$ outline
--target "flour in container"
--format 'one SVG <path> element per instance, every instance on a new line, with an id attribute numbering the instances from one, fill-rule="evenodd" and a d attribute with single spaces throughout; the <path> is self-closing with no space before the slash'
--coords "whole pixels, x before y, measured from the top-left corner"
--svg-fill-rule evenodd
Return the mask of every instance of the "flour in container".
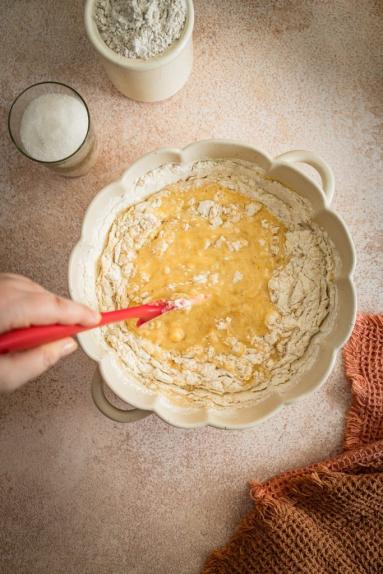
<path id="1" fill-rule="evenodd" d="M 186 19 L 186 5 L 185 0 L 97 0 L 94 15 L 96 24 L 104 43 L 116 53 L 127 58 L 145 60 L 160 55 L 176 41 L 180 38 Z"/>

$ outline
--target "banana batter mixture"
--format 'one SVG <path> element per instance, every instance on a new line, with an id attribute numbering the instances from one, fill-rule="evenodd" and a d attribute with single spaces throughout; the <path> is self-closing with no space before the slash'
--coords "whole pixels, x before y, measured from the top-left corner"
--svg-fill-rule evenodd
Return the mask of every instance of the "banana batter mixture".
<path id="1" fill-rule="evenodd" d="M 308 362 L 312 337 L 318 333 L 334 302 L 335 255 L 329 240 L 323 231 L 310 221 L 310 208 L 297 194 L 264 177 L 259 169 L 230 161 L 209 162 L 190 165 L 188 174 L 176 181 L 177 165 L 166 186 L 159 191 L 122 211 L 115 219 L 99 262 L 97 289 L 101 310 L 110 310 L 161 299 L 192 298 L 200 294 L 209 295 L 205 301 L 188 309 L 172 311 L 138 328 L 133 321 L 104 327 L 105 341 L 117 354 L 132 376 L 142 384 L 165 393 L 174 401 L 190 404 L 211 404 L 223 406 L 257 400 L 274 386 L 286 382 Z M 153 172 L 147 176 L 151 182 L 157 175 Z M 141 180 L 138 190 L 146 184 Z"/>

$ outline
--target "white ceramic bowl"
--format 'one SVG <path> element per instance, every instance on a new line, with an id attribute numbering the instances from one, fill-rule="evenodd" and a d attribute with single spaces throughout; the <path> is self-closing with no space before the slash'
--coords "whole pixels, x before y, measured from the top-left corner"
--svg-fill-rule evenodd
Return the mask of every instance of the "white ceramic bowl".
<path id="1" fill-rule="evenodd" d="M 98 31 L 93 15 L 96 0 L 86 0 L 84 17 L 87 36 L 97 53 L 111 81 L 120 92 L 129 98 L 140 101 L 151 102 L 159 101 L 170 97 L 183 87 L 191 73 L 193 61 L 193 52 L 192 35 L 194 23 L 194 10 L 192 0 L 185 0 L 187 7 L 187 15 L 185 25 L 181 37 L 168 48 L 163 54 L 147 60 L 129 59 L 117 54 L 106 45 Z"/>
<path id="2" fill-rule="evenodd" d="M 99 329 L 79 335 L 80 342 L 85 352 L 98 363 L 102 377 L 96 373 L 92 387 L 94 400 L 101 411 L 114 420 L 125 422 L 136 420 L 154 412 L 166 421 L 176 426 L 189 428 L 207 425 L 228 429 L 247 428 L 280 409 L 283 405 L 313 390 L 325 381 L 333 366 L 337 351 L 349 337 L 356 316 L 356 300 L 352 280 L 355 258 L 354 246 L 345 225 L 340 217 L 329 207 L 334 191 L 334 181 L 331 169 L 320 158 L 307 151 L 292 151 L 281 155 L 273 160 L 266 154 L 252 147 L 235 142 L 207 140 L 191 144 L 183 149 L 161 149 L 143 156 L 129 167 L 119 180 L 109 185 L 98 193 L 87 210 L 83 225 L 81 239 L 72 252 L 69 268 L 69 284 L 72 298 L 96 307 L 97 303 L 95 288 L 97 260 L 103 248 L 106 235 L 115 216 L 127 203 L 127 197 L 136 180 L 155 168 L 171 163 L 182 164 L 205 159 L 237 159 L 249 161 L 264 169 L 267 175 L 283 184 L 309 200 L 313 208 L 313 220 L 325 229 L 332 240 L 342 262 L 335 281 L 337 290 L 335 314 L 331 327 L 312 340 L 311 344 L 318 347 L 314 363 L 295 380 L 274 390 L 263 401 L 251 406 L 226 408 L 200 407 L 187 408 L 173 405 L 168 398 L 146 388 L 126 374 L 115 355 L 107 350 Z M 118 397 L 137 408 L 132 411 L 121 410 L 109 403 L 103 392 L 102 379 Z M 319 172 L 322 182 L 322 188 L 296 168 L 295 162 L 306 162 Z M 144 195 L 128 199 L 130 203 L 142 200 Z"/>

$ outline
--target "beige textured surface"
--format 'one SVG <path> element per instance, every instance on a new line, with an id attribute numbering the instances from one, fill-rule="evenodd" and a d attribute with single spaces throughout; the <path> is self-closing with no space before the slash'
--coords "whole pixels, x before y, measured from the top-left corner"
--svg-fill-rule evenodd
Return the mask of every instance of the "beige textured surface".
<path id="1" fill-rule="evenodd" d="M 83 212 L 94 194 L 140 154 L 163 145 L 181 145 L 205 137 L 229 137 L 258 145 L 273 155 L 294 148 L 306 148 L 321 154 L 334 168 L 337 184 L 334 205 L 349 225 L 360 257 L 356 273 L 360 310 L 382 311 L 382 115 L 383 3 L 379 0 L 308 1 L 196 0 L 195 65 L 189 84 L 168 102 L 149 105 L 133 103 L 116 93 L 104 75 L 83 33 L 81 1 L 3 0 L 0 24 L 1 47 L 0 232 L 1 268 L 29 275 L 56 292 L 65 293 L 68 255 L 79 234 Z M 250 431 L 224 432 L 209 428 L 193 431 L 173 429 L 154 416 L 128 427 L 112 423 L 97 412 L 90 399 L 89 384 L 94 366 L 80 351 L 35 382 L 9 397 L 0 397 L 0 571 L 6 573 L 45 574 L 73 573 L 196 574 L 209 549 L 224 541 L 249 505 L 246 481 L 266 478 L 277 472 L 329 456 L 340 448 L 344 413 L 350 395 L 339 364 L 325 386 Z M 90 105 L 102 151 L 100 161 L 89 175 L 79 180 L 64 180 L 24 160 L 11 145 L 5 127 L 7 110 L 14 96 L 27 85 L 45 79 L 58 79 L 77 87 Z"/>

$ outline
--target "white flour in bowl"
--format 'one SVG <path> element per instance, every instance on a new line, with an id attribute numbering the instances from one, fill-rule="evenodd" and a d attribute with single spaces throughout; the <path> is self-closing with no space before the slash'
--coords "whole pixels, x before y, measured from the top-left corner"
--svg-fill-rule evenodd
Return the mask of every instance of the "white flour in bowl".
<path id="1" fill-rule="evenodd" d="M 189 345 L 191 320 L 186 330 L 180 314 L 169 314 L 157 322 L 168 321 L 170 345 L 158 344 L 154 339 L 161 326 L 152 322 L 154 337 L 136 332 L 122 322 L 102 328 L 107 349 L 116 355 L 129 376 L 146 387 L 165 395 L 178 404 L 223 407 L 247 405 L 262 400 L 280 385 L 292 383 L 313 364 L 322 338 L 334 322 L 337 292 L 335 284 L 339 260 L 329 235 L 312 219 L 313 209 L 308 201 L 276 181 L 270 180 L 261 169 L 245 162 L 226 160 L 211 160 L 182 165 L 171 164 L 157 168 L 137 181 L 131 191 L 138 202 L 119 213 L 112 224 L 98 264 L 97 295 L 101 310 L 106 311 L 161 298 L 172 298 L 172 281 L 181 280 L 174 288 L 186 296 L 209 292 L 211 305 L 195 307 L 189 317 L 196 321 L 196 341 Z M 244 323 L 244 317 L 254 318 L 264 306 L 266 310 L 266 327 L 262 332 Z M 232 192 L 233 203 L 223 202 L 222 189 L 211 198 L 206 185 L 216 186 L 217 182 Z M 184 339 L 172 338 L 171 320 L 187 334 Z M 150 292 L 160 280 L 170 291 L 154 295 Z M 161 245 L 173 234 L 175 239 L 158 252 L 150 251 L 154 244 Z M 177 212 L 170 213 L 166 206 L 173 193 Z M 219 292 L 225 274 L 232 282 L 225 282 L 225 299 Z M 201 243 L 199 248 L 188 248 L 193 236 Z M 137 284 L 147 291 L 137 300 Z M 210 317 L 217 318 L 216 327 L 210 333 Z M 205 200 L 194 201 L 194 193 L 204 194 Z M 222 303 L 213 308 L 216 290 Z M 257 229 L 257 237 L 248 233 L 249 225 Z M 205 260 L 210 262 L 204 268 L 194 272 Z M 231 241 L 236 229 L 244 232 Z M 251 256 L 251 268 L 247 265 L 246 252 Z M 223 351 L 217 347 L 222 339 L 225 346 Z M 170 191 L 170 184 L 176 184 L 176 190 Z M 275 265 L 268 267 L 271 259 L 275 260 Z M 269 223 L 276 218 L 280 224 Z M 267 239 L 256 242 L 261 235 Z M 186 243 L 180 244 L 181 234 Z M 277 240 L 283 233 L 283 242 Z"/>
<path id="2" fill-rule="evenodd" d="M 132 59 L 148 59 L 160 55 L 172 44 L 179 39 L 185 24 L 186 16 L 186 4 L 184 0 L 98 0 L 95 9 L 95 21 L 100 34 L 106 45 L 119 55 Z"/>

